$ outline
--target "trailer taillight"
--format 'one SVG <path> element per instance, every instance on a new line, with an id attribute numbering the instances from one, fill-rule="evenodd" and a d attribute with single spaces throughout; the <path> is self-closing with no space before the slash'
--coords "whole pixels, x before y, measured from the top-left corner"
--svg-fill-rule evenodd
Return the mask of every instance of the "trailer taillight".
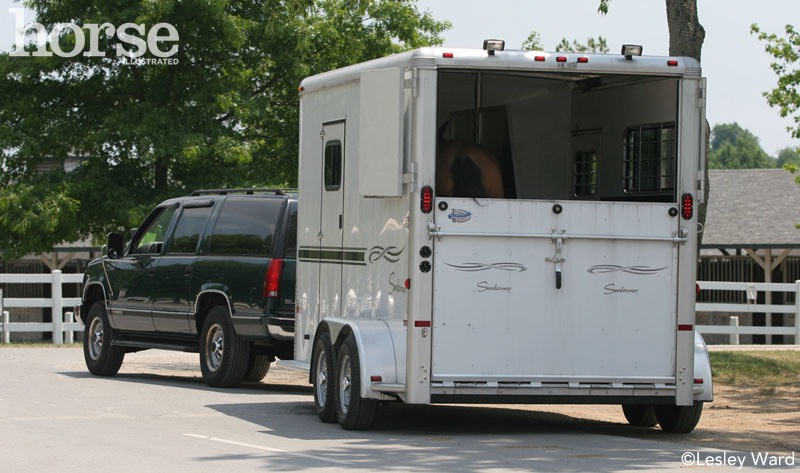
<path id="1" fill-rule="evenodd" d="M 703 384 L 704 380 L 701 378 L 694 378 L 694 384 Z"/>
<path id="2" fill-rule="evenodd" d="M 431 213 L 433 206 L 433 189 L 429 186 L 423 186 L 421 194 L 421 211 L 424 213 Z"/>
<path id="3" fill-rule="evenodd" d="M 284 263 L 284 259 L 274 258 L 270 262 L 265 277 L 264 284 L 263 297 L 272 298 L 279 296 L 279 287 Z"/>
<path id="4" fill-rule="evenodd" d="M 410 289 L 410 279 L 406 279 L 405 282 L 405 287 L 406 289 Z"/>
<path id="5" fill-rule="evenodd" d="M 693 216 L 693 196 L 689 193 L 684 193 L 681 199 L 681 212 L 682 218 L 686 220 L 690 220 Z"/>
<path id="6" fill-rule="evenodd" d="M 556 62 L 560 62 L 562 63 L 567 61 L 567 58 L 564 56 L 560 56 L 556 57 Z"/>
<path id="7" fill-rule="evenodd" d="M 670 60 L 667 62 L 668 66 L 674 67 L 679 65 L 677 60 Z"/>
<path id="8" fill-rule="evenodd" d="M 540 56 L 535 56 L 535 61 L 540 62 L 542 62 L 546 60 L 545 56 L 544 56 L 538 55 Z"/>
<path id="9" fill-rule="evenodd" d="M 441 56 L 444 58 L 453 58 L 453 53 L 451 52 L 446 52 Z"/>
<path id="10" fill-rule="evenodd" d="M 579 63 L 588 63 L 588 57 L 579 57 L 577 61 Z"/>

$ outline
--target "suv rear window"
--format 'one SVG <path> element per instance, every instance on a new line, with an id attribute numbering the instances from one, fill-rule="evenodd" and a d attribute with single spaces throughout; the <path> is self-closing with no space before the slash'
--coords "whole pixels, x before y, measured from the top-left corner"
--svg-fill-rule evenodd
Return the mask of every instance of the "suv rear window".
<path id="1" fill-rule="evenodd" d="M 217 255 L 248 255 L 271 256 L 274 230 L 284 203 L 284 199 L 257 198 L 247 197 L 228 197 L 223 206 L 212 233 L 209 253 Z"/>

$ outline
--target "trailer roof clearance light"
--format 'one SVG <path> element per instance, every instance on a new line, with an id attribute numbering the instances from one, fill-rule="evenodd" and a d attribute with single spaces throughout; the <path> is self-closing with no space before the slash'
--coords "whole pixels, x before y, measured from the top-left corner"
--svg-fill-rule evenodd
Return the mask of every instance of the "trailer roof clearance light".
<path id="1" fill-rule="evenodd" d="M 433 207 L 433 189 L 429 186 L 423 186 L 421 194 L 421 211 L 426 214 L 431 212 Z"/>
<path id="2" fill-rule="evenodd" d="M 667 63 L 667 65 L 671 67 L 675 67 L 678 66 L 678 61 L 676 60 L 669 60 Z"/>
<path id="3" fill-rule="evenodd" d="M 560 56 L 556 57 L 556 62 L 558 62 L 563 63 L 567 61 L 567 58 L 564 56 Z"/>
<path id="4" fill-rule="evenodd" d="M 703 384 L 704 381 L 703 378 L 694 378 L 694 384 Z"/>
<path id="5" fill-rule="evenodd" d="M 279 285 L 281 278 L 284 260 L 279 258 L 273 258 L 270 262 L 265 277 L 263 295 L 263 297 L 270 298 L 279 297 Z"/>
<path id="6" fill-rule="evenodd" d="M 444 58 L 452 58 L 454 57 L 452 52 L 446 52 L 442 54 L 443 59 Z"/>
<path id="7" fill-rule="evenodd" d="M 405 281 L 405 287 L 406 289 L 410 289 L 410 278 L 407 278 Z"/>
<path id="8" fill-rule="evenodd" d="M 633 56 L 642 56 L 643 47 L 640 45 L 624 44 L 621 50 L 621 54 L 628 60 L 632 60 Z"/>
<path id="9" fill-rule="evenodd" d="M 693 216 L 693 196 L 689 193 L 684 193 L 681 199 L 681 215 L 684 220 L 690 220 Z"/>
<path id="10" fill-rule="evenodd" d="M 538 62 L 544 62 L 546 58 L 544 57 L 546 56 L 538 55 L 533 59 Z"/>
<path id="11" fill-rule="evenodd" d="M 371 376 L 371 382 L 380 382 L 382 381 L 382 377 L 380 376 Z"/>
<path id="12" fill-rule="evenodd" d="M 577 61 L 579 63 L 588 63 L 588 57 L 579 57 Z"/>
<path id="13" fill-rule="evenodd" d="M 488 55 L 494 55 L 496 51 L 503 51 L 505 43 L 504 40 L 488 39 L 483 41 L 483 49 L 488 51 Z"/>

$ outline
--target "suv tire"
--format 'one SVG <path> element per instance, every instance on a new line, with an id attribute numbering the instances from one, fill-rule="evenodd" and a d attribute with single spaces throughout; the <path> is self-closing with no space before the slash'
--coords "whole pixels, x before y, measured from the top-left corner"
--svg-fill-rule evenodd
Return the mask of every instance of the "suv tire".
<path id="1" fill-rule="evenodd" d="M 108 320 L 104 301 L 97 301 L 91 307 L 88 314 L 85 334 L 83 338 L 83 349 L 86 366 L 92 374 L 100 376 L 113 376 L 119 371 L 125 354 L 124 348 L 112 346 L 113 332 Z"/>
<path id="2" fill-rule="evenodd" d="M 259 382 L 267 375 L 271 363 L 274 359 L 273 356 L 260 354 L 251 353 L 249 359 L 244 381 L 251 382 Z"/>
<path id="3" fill-rule="evenodd" d="M 240 339 L 236 334 L 227 308 L 223 306 L 215 306 L 210 309 L 203 326 L 200 339 L 200 364 L 203 377 L 208 385 L 214 387 L 231 387 L 239 385 L 244 379 L 247 372 L 250 350 L 250 344 Z"/>

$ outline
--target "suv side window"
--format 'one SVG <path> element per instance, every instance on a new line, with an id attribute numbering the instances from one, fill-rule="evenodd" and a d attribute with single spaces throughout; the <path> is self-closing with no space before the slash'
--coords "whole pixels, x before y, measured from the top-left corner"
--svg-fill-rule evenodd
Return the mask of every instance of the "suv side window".
<path id="1" fill-rule="evenodd" d="M 231 196 L 226 199 L 211 236 L 209 253 L 213 255 L 271 256 L 275 227 L 284 203 L 284 199 L 256 198 L 247 198 Z"/>
<path id="2" fill-rule="evenodd" d="M 290 259 L 296 258 L 297 254 L 297 201 L 289 201 L 289 212 L 284 257 Z"/>
<path id="3" fill-rule="evenodd" d="M 210 206 L 205 207 L 194 207 L 184 208 L 175 229 L 168 251 L 169 254 L 194 254 L 197 248 L 198 242 L 211 210 Z"/>
<path id="4" fill-rule="evenodd" d="M 151 222 L 145 230 L 141 232 L 141 236 L 138 241 L 133 246 L 132 254 L 158 254 L 161 252 L 165 236 L 176 209 L 177 208 L 171 206 L 163 208 L 160 212 Z"/>

